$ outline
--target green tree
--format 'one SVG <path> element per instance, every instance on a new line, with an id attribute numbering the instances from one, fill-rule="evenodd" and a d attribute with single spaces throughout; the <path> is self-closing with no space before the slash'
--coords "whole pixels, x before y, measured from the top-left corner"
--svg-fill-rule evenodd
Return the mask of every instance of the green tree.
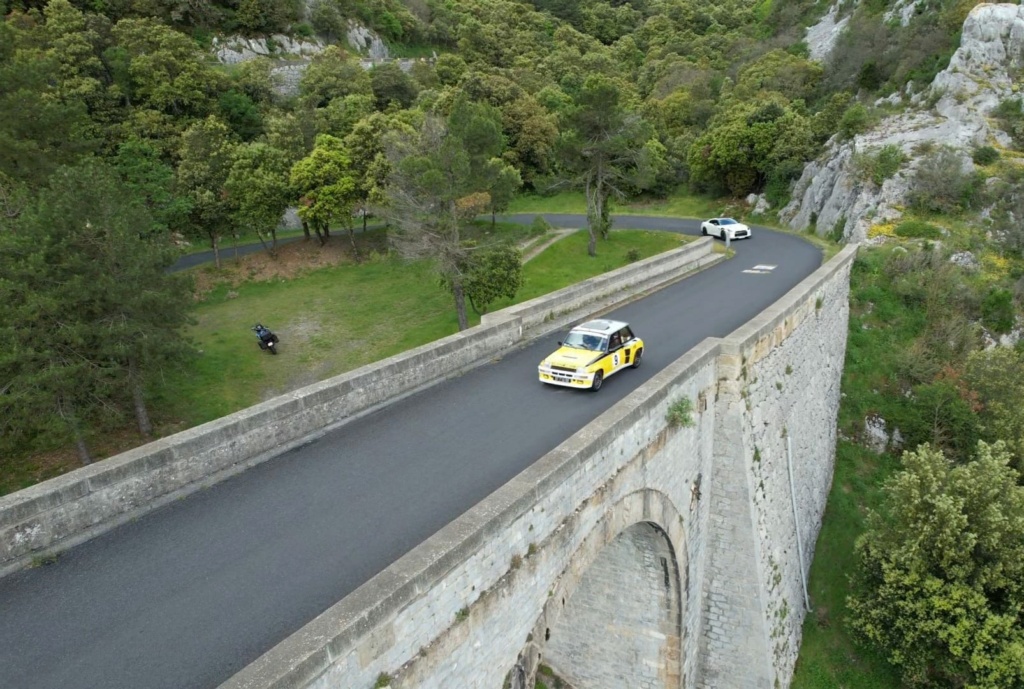
<path id="1" fill-rule="evenodd" d="M 560 160 L 567 184 L 583 189 L 586 198 L 589 234 L 588 255 L 596 256 L 597 236 L 607 237 L 610 225 L 608 200 L 612 197 L 623 197 L 627 188 L 643 189 L 653 180 L 645 145 L 654 135 L 653 128 L 638 115 L 627 111 L 621 89 L 616 83 L 602 76 L 592 76 L 587 78 L 566 120 L 559 144 Z"/>
<path id="2" fill-rule="evenodd" d="M 218 101 L 218 109 L 220 117 L 233 131 L 237 137 L 243 141 L 251 141 L 262 133 L 263 124 L 260 110 L 250 96 L 239 90 L 232 89 L 220 94 Z"/>
<path id="3" fill-rule="evenodd" d="M 139 228 L 141 235 L 167 240 L 170 230 L 179 230 L 185 226 L 190 209 L 189 198 L 175 193 L 175 173 L 172 167 L 161 159 L 158 149 L 151 141 L 131 139 L 119 146 L 117 154 L 112 161 L 124 184 L 131 191 L 134 198 L 145 205 L 153 224 L 148 228 Z"/>
<path id="4" fill-rule="evenodd" d="M 735 195 L 761 190 L 777 169 L 798 170 L 815 150 L 811 125 L 807 118 L 790 107 L 784 98 L 776 95 L 753 102 L 734 105 L 725 109 L 709 123 L 709 127 L 690 147 L 688 162 L 692 180 L 697 187 L 706 189 L 723 188 Z"/>
<path id="5" fill-rule="evenodd" d="M 0 394 L 0 434 L 7 451 L 30 448 L 42 434 L 53 433 L 73 440 L 84 464 L 91 460 L 86 441 L 89 426 L 130 406 L 143 435 L 152 432 L 145 396 L 146 382 L 166 366 L 180 363 L 190 350 L 181 333 L 191 299 L 185 281 L 165 271 L 175 257 L 167 244 L 140 239 L 138 228 L 151 225 L 146 209 L 125 186 L 114 169 L 88 159 L 75 168 L 60 168 L 35 203 L 18 218 L 15 232 L 0 232 L 0 248 L 7 259 L 0 283 L 0 334 L 6 343 L 0 356 L 0 379 L 5 393 Z"/>
<path id="6" fill-rule="evenodd" d="M 290 180 L 293 191 L 300 195 L 299 215 L 302 220 L 312 225 L 322 246 L 330 236 L 330 223 L 337 220 L 345 221 L 353 251 L 356 249 L 351 217 L 357 198 L 357 183 L 351 169 L 351 161 L 342 141 L 336 137 L 323 134 L 318 136 L 314 147 L 308 156 L 294 164 L 290 173 Z"/>
<path id="7" fill-rule="evenodd" d="M 350 156 L 352 174 L 356 180 L 357 204 L 362 216 L 364 231 L 367 224 L 367 217 L 373 207 L 382 205 L 385 201 L 384 190 L 389 172 L 389 168 L 384 146 L 384 138 L 389 131 L 401 130 L 410 135 L 414 131 L 410 124 L 396 116 L 375 112 L 356 122 L 351 131 L 344 139 L 344 145 Z"/>
<path id="8" fill-rule="evenodd" d="M 486 313 L 493 302 L 501 298 L 513 299 L 522 285 L 522 255 L 518 248 L 512 245 L 504 244 L 481 253 L 471 254 L 470 265 L 465 268 L 464 290 L 472 308 L 479 315 Z"/>
<path id="9" fill-rule="evenodd" d="M 391 241 L 402 256 L 409 258 L 427 258 L 434 261 L 442 281 L 452 292 L 460 330 L 468 328 L 465 287 L 466 272 L 473 249 L 463 241 L 463 227 L 487 207 L 490 202 L 489 196 L 482 188 L 482 180 L 474 174 L 474 158 L 479 159 L 496 130 L 491 114 L 481 107 L 463 103 L 447 122 L 436 115 L 429 115 L 417 132 L 390 132 L 384 141 L 389 167 L 384 213 L 392 228 Z"/>
<path id="10" fill-rule="evenodd" d="M 1013 348 L 996 347 L 992 349 L 973 352 L 968 356 L 965 377 L 971 391 L 976 395 L 982 432 L 990 443 L 1002 439 L 1013 456 L 1013 464 L 1024 478 L 1024 408 L 1021 403 L 1024 398 L 1024 355 Z"/>
<path id="11" fill-rule="evenodd" d="M 369 76 L 357 61 L 352 59 L 337 46 L 328 46 L 324 51 L 314 57 L 303 74 L 299 84 L 300 96 L 307 106 L 315 108 L 326 107 L 333 99 L 355 94 L 373 95 Z"/>
<path id="12" fill-rule="evenodd" d="M 382 111 L 387 109 L 391 103 L 395 103 L 400 108 L 409 108 L 415 100 L 418 91 L 415 82 L 402 70 L 397 62 L 387 62 L 382 64 L 375 65 L 370 71 L 370 81 L 377 108 Z"/>
<path id="13" fill-rule="evenodd" d="M 56 167 L 74 162 L 79 156 L 93 149 L 95 144 L 86 106 L 80 99 L 63 99 L 59 91 L 61 66 L 52 54 L 34 47 L 26 34 L 7 24 L 0 23 L 0 141 L 0 173 L 18 182 L 40 187 Z"/>
<path id="14" fill-rule="evenodd" d="M 983 689 L 1015 689 L 1024 683 L 1024 492 L 1002 444 L 990 446 L 980 442 L 974 461 L 954 467 L 940 452 L 926 445 L 903 455 L 903 470 L 885 484 L 882 508 L 869 514 L 867 531 L 856 542 L 860 565 L 855 577 L 855 592 L 849 599 L 854 629 L 901 670 L 906 686 L 959 686 Z"/>
<path id="15" fill-rule="evenodd" d="M 287 154 L 264 143 L 253 143 L 240 146 L 235 150 L 233 162 L 225 184 L 233 210 L 232 217 L 236 227 L 253 230 L 271 255 L 275 255 L 277 238 L 276 229 L 284 212 L 292 199 L 292 189 L 289 178 L 291 165 Z M 271 234 L 271 246 L 267 249 L 264 234 Z"/>
<path id="16" fill-rule="evenodd" d="M 122 63 L 126 78 L 120 86 L 124 91 L 124 95 L 137 107 L 147 108 L 176 117 L 202 117 L 210 112 L 221 82 L 219 75 L 206 67 L 203 55 L 197 44 L 184 34 L 150 19 L 129 18 L 120 20 L 112 29 L 117 48 L 109 55 Z"/>
<path id="17" fill-rule="evenodd" d="M 338 137 L 343 137 L 350 133 L 355 123 L 374 112 L 375 101 L 372 95 L 362 94 L 351 94 L 346 96 L 332 99 L 325 107 L 316 109 L 316 117 L 317 133 L 328 134 Z"/>
<path id="18" fill-rule="evenodd" d="M 213 116 L 194 124 L 185 131 L 181 138 L 180 160 L 177 170 L 177 188 L 179 193 L 186 195 L 190 204 L 189 229 L 192 234 L 206 234 L 214 251 L 216 268 L 220 268 L 219 242 L 231 226 L 231 209 L 225 185 L 233 161 L 235 144 L 227 125 Z"/>

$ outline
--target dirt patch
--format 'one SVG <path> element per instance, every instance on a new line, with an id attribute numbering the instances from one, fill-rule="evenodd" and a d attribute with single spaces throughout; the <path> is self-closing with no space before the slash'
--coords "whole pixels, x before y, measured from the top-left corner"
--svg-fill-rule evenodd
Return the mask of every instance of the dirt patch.
<path id="1" fill-rule="evenodd" d="M 233 257 L 231 248 L 222 249 L 220 271 L 210 264 L 194 271 L 195 281 L 194 299 L 201 301 L 215 288 L 225 285 L 233 288 L 250 281 L 289 280 L 309 271 L 346 263 L 355 263 L 372 255 L 386 250 L 386 238 L 382 230 L 356 234 L 355 250 L 346 233 L 334 233 L 323 246 L 317 239 L 301 240 L 278 246 L 273 257 L 266 250 L 244 256 Z"/>

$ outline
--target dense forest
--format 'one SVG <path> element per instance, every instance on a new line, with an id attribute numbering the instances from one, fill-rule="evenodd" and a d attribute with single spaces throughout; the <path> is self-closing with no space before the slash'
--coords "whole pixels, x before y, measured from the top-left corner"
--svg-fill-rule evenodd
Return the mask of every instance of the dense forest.
<path id="1" fill-rule="evenodd" d="M 828 143 L 864 133 L 887 112 L 881 98 L 913 84 L 926 85 L 948 64 L 974 0 L 860 0 L 832 8 L 847 24 L 826 59 L 812 59 L 806 31 L 830 8 L 809 0 L 241 0 L 0 0 L 0 321 L 0 457 L 14 457 L 73 443 L 82 462 L 91 462 L 90 436 L 131 423 L 149 437 L 151 396 L 168 369 L 187 370 L 199 354 L 184 333 L 195 300 L 189 278 L 165 272 L 185 243 L 204 244 L 218 252 L 226 238 L 259 240 L 273 253 L 281 215 L 294 206 L 309 243 L 353 242 L 355 225 L 372 215 L 387 222 L 392 250 L 408 258 L 430 257 L 466 328 L 466 302 L 475 308 L 473 271 L 509 262 L 501 247 L 483 250 L 463 232 L 472 219 L 503 212 L 516 194 L 584 193 L 593 255 L 609 229 L 612 204 L 684 193 L 729 200 L 759 193 L 775 210 L 787 204 L 797 179 Z M 854 297 L 854 321 L 892 300 L 891 322 L 912 322 L 915 358 L 876 383 L 896 390 L 889 411 L 910 438 L 909 473 L 888 488 L 896 500 L 917 506 L 932 499 L 910 484 L 923 472 L 981 511 L 978 485 L 998 483 L 1011 526 L 988 513 L 983 521 L 1000 539 L 985 556 L 1006 563 L 1019 556 L 1020 480 L 1019 417 L 1010 410 L 1024 364 L 1011 349 L 1007 361 L 979 354 L 972 322 L 1001 332 L 1013 330 L 1020 289 L 1011 287 L 1023 241 L 1017 232 L 998 251 L 999 281 L 959 278 L 926 247 L 858 261 L 854 277 L 871 284 Z M 888 658 L 913 685 L 1019 687 L 1024 680 L 1019 609 L 1014 617 L 1006 601 L 1024 602 L 1021 569 L 971 569 L 966 577 L 999 579 L 983 595 L 966 584 L 959 591 L 980 611 L 986 594 L 1000 602 L 984 630 L 960 628 L 962 645 L 893 639 L 901 621 L 892 612 L 917 583 L 894 579 L 886 553 L 902 552 L 878 517 L 872 535 L 861 543 L 860 635 L 882 647 L 906 643 Z M 938 149 L 916 175 L 915 202 L 922 214 L 959 215 L 995 203 L 986 193 L 1022 200 L 1020 171 L 1001 171 L 1002 186 L 987 183 Z M 364 64 L 345 36 L 354 25 L 370 29 L 407 62 Z M 318 45 L 294 90 L 282 83 L 276 68 L 296 58 L 275 50 L 282 35 Z M 232 35 L 263 40 L 273 54 L 227 65 L 215 59 L 215 45 Z M 903 163 L 898 149 L 858 158 L 866 179 L 879 184 Z M 1004 102 L 995 114 L 1021 148 L 1024 114 L 1020 100 Z M 881 234 L 932 239 L 942 236 L 932 223 L 878 227 Z M 971 458 L 980 439 L 978 462 L 951 471 L 943 462 Z M 992 149 L 975 151 L 975 164 L 991 165 L 1000 155 Z M 1009 200 L 994 217 L 1012 226 L 1016 217 Z M 854 405 L 857 424 L 879 403 Z M 870 350 L 853 339 L 852 357 Z M 907 533 L 921 525 L 905 515 Z M 891 13 L 909 8 L 907 22 Z"/>

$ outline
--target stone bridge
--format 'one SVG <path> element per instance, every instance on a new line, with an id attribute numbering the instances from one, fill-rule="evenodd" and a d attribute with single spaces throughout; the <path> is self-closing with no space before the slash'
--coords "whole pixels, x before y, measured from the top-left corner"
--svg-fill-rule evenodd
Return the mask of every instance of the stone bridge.
<path id="1" fill-rule="evenodd" d="M 784 687 L 790 684 L 806 610 L 805 581 L 832 479 L 841 376 L 847 334 L 849 273 L 856 249 L 849 246 L 770 308 L 725 339 L 707 339 L 531 467 L 224 684 L 231 689 L 421 687 L 444 689 L 534 687 L 539 672 L 553 673 L 574 689 L 715 687 L 745 689 Z"/>

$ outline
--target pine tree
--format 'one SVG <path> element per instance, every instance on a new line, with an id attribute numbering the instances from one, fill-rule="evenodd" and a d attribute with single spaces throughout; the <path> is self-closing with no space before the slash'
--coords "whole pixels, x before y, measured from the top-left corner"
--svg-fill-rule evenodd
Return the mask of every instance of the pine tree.
<path id="1" fill-rule="evenodd" d="M 180 331 L 187 322 L 188 292 L 185 281 L 164 271 L 173 259 L 168 247 L 142 239 L 139 234 L 153 223 L 145 207 L 132 198 L 113 170 L 91 159 L 75 167 L 59 169 L 38 199 L 0 238 L 0 251 L 10 259 L 0 280 L 0 335 L 7 344 L 0 358 L 0 411 L 3 444 L 8 451 L 26 450 L 45 432 L 73 439 L 83 462 L 92 461 L 86 443 L 87 430 L 105 417 L 118 416 L 130 405 L 142 434 L 153 432 L 145 398 L 145 381 L 162 367 L 182 360 L 191 350 Z"/>

